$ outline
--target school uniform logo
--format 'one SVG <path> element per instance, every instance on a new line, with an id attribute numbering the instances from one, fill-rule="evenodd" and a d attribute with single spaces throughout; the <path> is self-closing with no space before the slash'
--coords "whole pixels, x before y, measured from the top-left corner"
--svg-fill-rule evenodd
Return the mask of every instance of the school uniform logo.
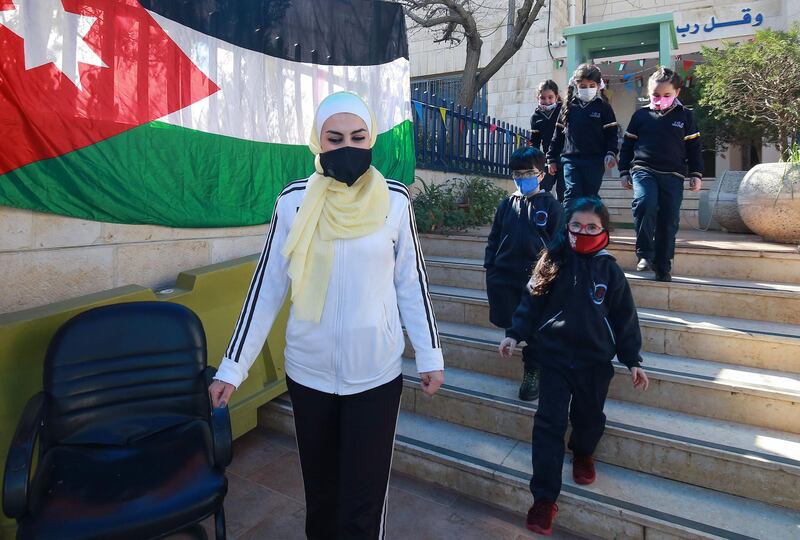
<path id="1" fill-rule="evenodd" d="M 590 117 L 593 118 L 600 119 L 601 117 L 601 113 L 599 112 L 592 112 L 591 114 L 590 112 Z"/>
<path id="2" fill-rule="evenodd" d="M 593 290 L 591 294 L 593 302 L 597 305 L 601 305 L 604 301 L 607 291 L 607 284 L 595 284 Z"/>
<path id="3" fill-rule="evenodd" d="M 684 122 L 680 121 L 674 121 L 672 124 L 673 127 L 676 127 L 682 129 L 684 128 Z"/>
<path id="4" fill-rule="evenodd" d="M 547 212 L 543 210 L 537 210 L 534 215 L 534 221 L 537 226 L 542 227 L 546 226 L 548 221 L 549 216 Z"/>

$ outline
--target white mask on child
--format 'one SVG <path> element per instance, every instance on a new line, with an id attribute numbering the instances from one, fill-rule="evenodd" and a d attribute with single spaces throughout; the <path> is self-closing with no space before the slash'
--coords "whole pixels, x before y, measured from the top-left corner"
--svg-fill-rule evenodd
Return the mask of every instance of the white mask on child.
<path id="1" fill-rule="evenodd" d="M 540 108 L 545 111 L 552 111 L 557 105 L 557 103 L 555 102 L 553 103 L 548 105 L 540 104 Z"/>
<path id="2" fill-rule="evenodd" d="M 596 97 L 597 93 L 597 88 L 595 87 L 593 88 L 577 88 L 578 96 L 581 101 L 588 102 L 592 101 Z"/>

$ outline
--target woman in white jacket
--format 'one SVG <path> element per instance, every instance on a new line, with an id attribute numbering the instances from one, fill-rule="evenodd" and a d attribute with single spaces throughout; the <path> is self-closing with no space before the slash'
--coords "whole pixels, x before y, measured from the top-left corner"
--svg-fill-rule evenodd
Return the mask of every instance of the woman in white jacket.
<path id="1" fill-rule="evenodd" d="M 414 349 L 423 391 L 432 396 L 443 382 L 443 360 L 408 190 L 402 183 L 386 179 L 371 163 L 371 149 L 378 135 L 375 120 L 366 103 L 353 93 L 337 92 L 319 103 L 309 145 L 316 158 L 316 172 L 310 178 L 288 184 L 278 197 L 266 241 L 235 330 L 210 390 L 213 404 L 227 403 L 259 353 L 291 283 L 291 307 L 286 333 L 285 366 L 294 415 L 306 500 L 306 532 L 308 539 L 358 538 L 382 538 L 384 534 L 386 496 L 402 385 L 401 364 L 404 340 L 401 318 Z"/>

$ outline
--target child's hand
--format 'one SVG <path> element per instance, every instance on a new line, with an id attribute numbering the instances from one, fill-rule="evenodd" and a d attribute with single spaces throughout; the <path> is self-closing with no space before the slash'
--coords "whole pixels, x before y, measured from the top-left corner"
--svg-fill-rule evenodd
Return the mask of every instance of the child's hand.
<path id="1" fill-rule="evenodd" d="M 621 187 L 627 190 L 632 190 L 633 188 L 633 184 L 629 176 L 624 176 L 626 177 L 622 177 L 620 181 Z"/>
<path id="2" fill-rule="evenodd" d="M 698 192 L 701 190 L 702 186 L 702 179 L 694 177 L 693 177 L 689 179 L 689 187 L 690 191 L 694 192 Z"/>
<path id="3" fill-rule="evenodd" d="M 548 165 L 548 171 L 550 175 L 556 175 L 557 171 L 557 165 L 554 163 L 552 163 Z"/>
<path id="4" fill-rule="evenodd" d="M 606 168 L 610 169 L 614 168 L 617 164 L 617 161 L 614 155 L 609 154 L 604 158 Z"/>
<path id="5" fill-rule="evenodd" d="M 631 371 L 632 382 L 635 389 L 642 391 L 646 391 L 649 387 L 649 380 L 644 370 L 640 367 L 633 367 Z"/>
<path id="6" fill-rule="evenodd" d="M 507 358 L 511 357 L 516 347 L 518 342 L 512 338 L 506 337 L 500 344 L 499 348 L 499 352 L 502 357 Z"/>

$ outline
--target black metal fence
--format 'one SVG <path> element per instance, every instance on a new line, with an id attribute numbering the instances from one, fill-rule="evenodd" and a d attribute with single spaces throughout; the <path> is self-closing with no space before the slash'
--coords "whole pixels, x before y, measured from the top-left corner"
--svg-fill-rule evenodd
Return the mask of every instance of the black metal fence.
<path id="1" fill-rule="evenodd" d="M 527 144 L 531 135 L 529 130 L 503 122 L 489 116 L 421 92 L 413 92 L 412 105 L 414 120 L 415 148 L 418 168 L 465 174 L 472 174 L 502 177 L 511 174 L 507 165 L 511 154 L 516 148 Z"/>

